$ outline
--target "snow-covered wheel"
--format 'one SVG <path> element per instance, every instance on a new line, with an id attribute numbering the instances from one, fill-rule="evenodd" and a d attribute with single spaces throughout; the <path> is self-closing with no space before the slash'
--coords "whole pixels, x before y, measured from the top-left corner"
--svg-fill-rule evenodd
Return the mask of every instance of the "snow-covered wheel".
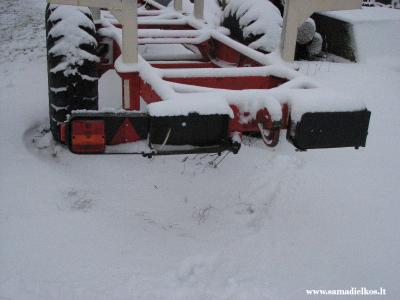
<path id="1" fill-rule="evenodd" d="M 271 2 L 280 10 L 282 16 L 284 14 L 285 0 L 268 0 Z"/>
<path id="2" fill-rule="evenodd" d="M 275 51 L 278 47 L 280 42 L 283 20 L 282 16 L 284 11 L 285 0 L 230 0 L 224 10 L 224 15 L 223 26 L 231 30 L 231 36 L 236 40 L 256 50 L 269 53 Z M 296 59 L 308 59 L 320 54 L 322 47 L 321 36 L 316 31 L 316 25 L 313 19 L 309 18 L 299 28 L 297 39 L 296 55 Z"/>
<path id="3" fill-rule="evenodd" d="M 273 52 L 279 45 L 281 35 L 282 17 L 279 9 L 270 2 L 265 0 L 255 0 L 251 1 L 235 0 L 229 1 L 224 10 L 224 15 L 223 26 L 231 30 L 231 36 L 236 40 L 256 50 L 264 52 Z"/>
<path id="4" fill-rule="evenodd" d="M 261 110 L 257 113 L 257 117 L 256 120 L 260 135 L 265 145 L 269 147 L 275 147 L 279 143 L 281 128 L 281 122 L 273 121 L 267 109 L 263 109 L 265 110 Z"/>
<path id="5" fill-rule="evenodd" d="M 98 83 L 97 64 L 99 60 L 96 54 L 97 42 L 95 38 L 96 29 L 89 9 L 70 6 L 65 6 L 47 5 L 46 11 L 47 52 L 48 66 L 49 104 L 50 128 L 55 139 L 60 141 L 59 130 L 59 124 L 65 121 L 69 113 L 73 110 L 89 109 L 88 110 L 98 109 Z"/>
<path id="6" fill-rule="evenodd" d="M 280 135 L 280 128 L 268 129 L 266 129 L 263 123 L 259 123 L 257 124 L 260 132 L 261 137 L 264 143 L 267 147 L 275 147 L 279 143 Z"/>

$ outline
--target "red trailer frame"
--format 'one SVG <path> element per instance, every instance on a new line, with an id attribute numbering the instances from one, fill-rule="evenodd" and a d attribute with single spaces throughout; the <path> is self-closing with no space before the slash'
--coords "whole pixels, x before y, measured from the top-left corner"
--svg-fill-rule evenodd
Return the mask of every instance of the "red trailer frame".
<path id="1" fill-rule="evenodd" d="M 147 18 L 139 19 L 138 26 L 139 30 L 138 45 L 167 44 L 179 44 L 192 52 L 195 59 L 187 59 L 178 57 L 147 60 L 140 58 L 139 64 L 141 68 L 126 69 L 120 59 L 122 50 L 121 25 L 117 22 L 97 22 L 97 36 L 101 61 L 98 68 L 99 76 L 114 68 L 122 79 L 123 103 L 125 110 L 116 112 L 92 111 L 75 111 L 67 121 L 60 126 L 61 140 L 70 146 L 71 151 L 78 154 L 107 152 L 107 146 L 148 140 L 149 149 L 129 152 L 147 155 L 210 152 L 221 152 L 227 150 L 237 153 L 243 133 L 259 133 L 267 146 L 272 147 L 278 145 L 281 129 L 288 129 L 288 138 L 296 147 L 303 149 L 350 146 L 354 147 L 365 146 L 370 114 L 365 108 L 359 117 L 343 112 L 333 112 L 349 123 L 345 129 L 336 125 L 337 130 L 332 130 L 333 123 L 324 123 L 324 128 L 318 128 L 320 136 L 315 136 L 314 132 L 322 115 L 314 112 L 307 124 L 292 122 L 290 117 L 291 105 L 290 100 L 272 103 L 280 106 L 280 113 L 271 112 L 269 105 L 260 105 L 256 111 L 245 110 L 239 102 L 229 101 L 230 113 L 216 121 L 214 116 L 222 113 L 199 115 L 191 113 L 179 118 L 163 116 L 169 123 L 160 122 L 160 118 L 144 112 L 144 106 L 164 101 L 168 105 L 171 101 L 167 100 L 162 87 L 172 90 L 177 89 L 200 93 L 215 90 L 229 93 L 230 97 L 239 100 L 243 95 L 243 91 L 272 90 L 292 80 L 295 72 L 288 67 L 283 69 L 268 65 L 264 54 L 251 49 L 231 39 L 227 33 L 220 29 L 211 29 L 203 22 L 177 13 L 175 19 L 161 19 L 163 9 L 149 1 L 139 1 L 146 9 L 139 10 L 138 15 Z M 192 129 L 184 128 L 174 123 L 184 124 L 196 118 Z M 197 141 L 193 135 L 202 136 L 204 130 L 211 136 Z M 314 127 L 312 132 L 301 131 L 302 125 Z M 167 151 L 164 148 L 173 140 L 176 147 Z M 325 132 L 335 139 L 328 142 L 322 140 L 326 139 Z M 223 127 L 226 132 L 221 135 L 215 135 L 213 131 L 219 132 Z M 217 127 L 211 128 L 204 125 L 211 122 Z M 180 136 L 180 140 L 174 139 L 173 134 Z M 159 137 L 159 132 L 165 135 L 165 139 Z M 161 144 L 158 150 L 152 144 Z M 190 147 L 182 147 L 187 142 Z M 147 16 L 159 16 L 153 19 Z"/>

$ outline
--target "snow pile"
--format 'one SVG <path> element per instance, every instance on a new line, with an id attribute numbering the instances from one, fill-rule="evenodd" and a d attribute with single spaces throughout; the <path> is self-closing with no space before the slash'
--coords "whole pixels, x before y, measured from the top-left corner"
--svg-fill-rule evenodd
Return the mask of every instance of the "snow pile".
<path id="1" fill-rule="evenodd" d="M 210 25 L 214 27 L 219 27 L 221 22 L 222 15 L 222 11 L 221 8 L 218 3 L 217 0 L 204 0 L 204 18 L 206 22 Z M 194 10 L 194 4 L 189 0 L 182 0 L 182 13 L 188 15 L 192 15 Z M 173 2 L 175 1 L 171 1 L 168 6 L 169 8 L 173 8 Z"/>
<path id="2" fill-rule="evenodd" d="M 299 74 L 289 72 L 284 68 L 277 66 L 272 65 L 272 66 L 249 67 L 233 68 L 204 68 L 182 69 L 164 69 L 158 70 L 158 73 L 162 75 L 162 77 L 167 78 L 174 78 L 213 77 L 237 77 L 260 76 L 265 77 L 272 76 L 289 79 L 289 80 L 294 78 Z"/>
<path id="3" fill-rule="evenodd" d="M 356 97 L 351 98 L 341 93 L 325 88 L 319 88 L 315 89 L 296 89 L 285 91 L 285 97 L 290 105 L 290 114 L 293 122 L 299 122 L 305 113 L 322 112 L 340 112 L 361 111 L 366 109 L 365 103 Z"/>
<path id="4" fill-rule="evenodd" d="M 247 124 L 253 121 L 257 118 L 257 114 L 261 109 L 266 108 L 273 122 L 274 121 L 280 121 L 282 118 L 282 108 L 281 103 L 277 97 L 271 93 L 260 90 L 245 90 L 241 91 L 227 91 L 221 92 L 224 94 L 225 100 L 231 105 L 235 105 L 239 109 L 240 113 L 240 124 Z"/>
<path id="5" fill-rule="evenodd" d="M 368 63 L 368 62 L 387 65 L 392 65 L 396 62 L 392 59 L 397 57 L 397 67 L 400 71 L 400 66 L 399 62 L 400 58 L 400 11 L 384 8 L 363 8 L 363 13 L 367 12 L 366 16 L 376 20 L 372 22 L 364 21 L 361 19 L 353 24 L 353 28 L 359 61 Z"/>
<path id="6" fill-rule="evenodd" d="M 191 113 L 197 113 L 201 115 L 228 115 L 233 119 L 233 112 L 227 103 L 219 93 L 197 93 L 177 94 L 172 101 L 161 101 L 147 105 L 150 116 L 177 116 L 188 115 Z"/>
<path id="7" fill-rule="evenodd" d="M 222 14 L 223 14 L 222 10 L 217 1 L 218 0 L 205 0 L 205 19 L 207 23 L 214 26 L 215 27 L 219 27 L 221 23 L 222 19 Z"/>
<path id="8" fill-rule="evenodd" d="M 227 5 L 224 11 L 224 15 L 226 18 L 230 16 L 236 16 L 239 20 L 240 27 L 243 28 L 243 32 L 245 39 L 251 35 L 255 36 L 262 35 L 260 38 L 250 44 L 249 47 L 266 51 L 267 52 L 272 52 L 278 48 L 280 41 L 283 21 L 278 8 L 268 1 L 262 0 L 242 1 L 244 0 L 231 0 Z"/>
<path id="9" fill-rule="evenodd" d="M 90 10 L 86 8 L 69 6 L 58 6 L 52 5 L 49 9 L 54 9 L 49 18 L 49 22 L 54 23 L 55 24 L 48 33 L 49 37 L 56 40 L 54 46 L 49 50 L 49 54 L 56 56 L 63 56 L 61 62 L 50 71 L 54 73 L 61 71 L 63 71 L 66 76 L 77 73 L 76 68 L 84 63 L 85 60 L 98 62 L 98 57 L 81 48 L 81 45 L 90 45 L 97 46 L 97 42 L 96 39 L 82 28 L 88 29 L 95 32 L 95 26 L 88 16 L 91 15 Z"/>
<path id="10" fill-rule="evenodd" d="M 333 11 L 325 12 L 322 14 L 329 16 L 342 20 L 349 23 L 377 22 L 390 21 L 398 21 L 400 18 L 400 11 L 387 8 L 379 8 L 363 7 L 362 9 L 356 10 Z"/>
<path id="11" fill-rule="evenodd" d="M 191 1 L 187 0 L 182 0 L 182 13 L 185 14 L 189 15 L 193 13 L 194 4 Z M 174 9 L 174 1 L 171 1 L 168 5 L 168 7 Z"/>

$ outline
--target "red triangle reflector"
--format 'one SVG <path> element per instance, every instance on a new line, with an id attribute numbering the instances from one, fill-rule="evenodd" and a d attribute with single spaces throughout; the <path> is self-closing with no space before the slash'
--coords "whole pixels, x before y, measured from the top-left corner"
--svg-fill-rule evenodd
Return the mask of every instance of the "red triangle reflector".
<path id="1" fill-rule="evenodd" d="M 137 141 L 141 139 L 139 135 L 137 133 L 135 129 L 132 125 L 128 118 L 125 118 L 123 122 L 118 129 L 112 140 L 110 144 L 113 145 Z"/>

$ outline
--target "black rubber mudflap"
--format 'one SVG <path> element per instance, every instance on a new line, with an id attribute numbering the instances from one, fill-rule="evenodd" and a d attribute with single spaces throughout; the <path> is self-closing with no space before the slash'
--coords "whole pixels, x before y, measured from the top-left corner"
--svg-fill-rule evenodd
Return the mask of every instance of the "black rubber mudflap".
<path id="1" fill-rule="evenodd" d="M 182 145 L 189 145 L 203 147 L 223 144 L 228 142 L 228 135 L 229 115 L 201 115 L 193 113 L 186 116 L 177 116 L 155 117 L 151 117 L 150 126 L 150 144 Z"/>
<path id="2" fill-rule="evenodd" d="M 308 113 L 304 114 L 300 122 L 295 124 L 291 123 L 288 132 L 288 140 L 297 148 L 302 150 L 324 148 L 357 147 L 365 147 L 366 143 L 371 112 L 367 110 L 362 111 L 348 112 L 330 112 Z"/>

